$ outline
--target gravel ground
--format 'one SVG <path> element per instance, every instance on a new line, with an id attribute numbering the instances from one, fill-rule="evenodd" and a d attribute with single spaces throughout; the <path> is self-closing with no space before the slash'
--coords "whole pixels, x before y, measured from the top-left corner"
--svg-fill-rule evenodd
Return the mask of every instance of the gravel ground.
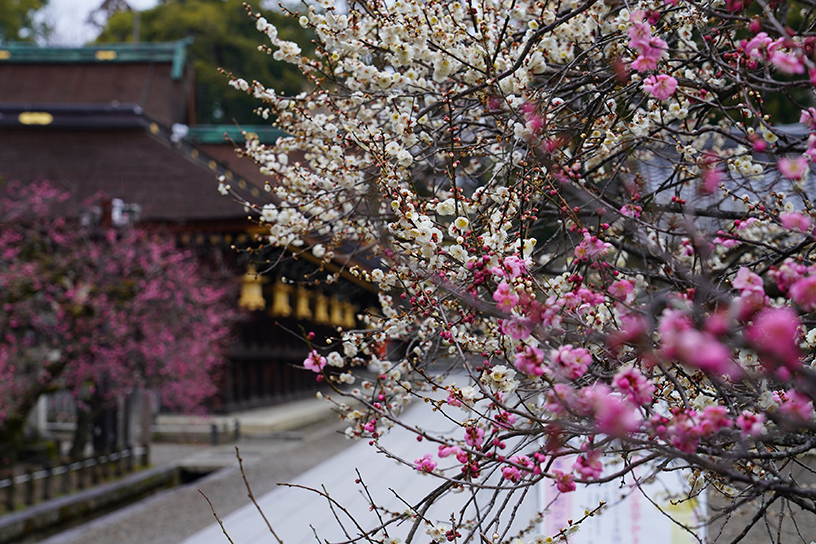
<path id="1" fill-rule="evenodd" d="M 202 491 L 212 502 L 220 518 L 250 502 L 235 459 L 234 445 L 226 445 L 213 448 L 199 445 L 155 445 L 152 453 L 154 465 L 166 464 L 184 458 L 185 464 L 218 465 L 226 467 L 194 482 L 164 491 L 122 509 L 41 541 L 45 544 L 176 544 L 214 522 L 210 508 L 198 490 Z M 342 451 L 352 444 L 341 434 L 346 425 L 335 419 L 300 430 L 264 439 L 244 439 L 238 444 L 244 463 L 245 471 L 256 498 L 275 488 L 277 483 L 289 480 Z"/>

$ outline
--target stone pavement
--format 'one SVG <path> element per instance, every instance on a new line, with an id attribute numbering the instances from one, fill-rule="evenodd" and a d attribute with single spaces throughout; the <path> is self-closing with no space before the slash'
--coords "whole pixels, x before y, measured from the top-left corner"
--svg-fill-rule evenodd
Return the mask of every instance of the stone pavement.
<path id="1" fill-rule="evenodd" d="M 189 467 L 225 467 L 194 482 L 163 491 L 136 503 L 53 536 L 41 542 L 49 544 L 175 544 L 215 522 L 206 500 L 198 493 L 199 488 L 209 497 L 219 514 L 225 516 L 250 502 L 235 457 L 235 444 L 226 444 L 214 447 L 194 444 L 154 444 L 151 454 L 154 466 L 176 463 Z M 342 433 L 346 425 L 334 417 L 325 400 L 310 400 L 252 412 L 254 417 L 263 412 L 274 414 L 267 422 L 265 433 L 257 437 L 243 436 L 238 444 L 247 476 L 257 497 L 275 488 L 277 483 L 289 480 L 337 454 L 353 444 Z M 278 425 L 276 433 L 267 432 L 272 424 Z M 303 428 L 304 418 L 315 423 Z M 282 413 L 288 414 L 288 423 L 283 423 Z M 316 412 L 323 414 L 318 418 L 313 418 Z"/>
<path id="2" fill-rule="evenodd" d="M 280 487 L 263 496 L 257 495 L 259 505 L 275 531 L 285 544 L 304 544 L 327 540 L 331 542 L 345 541 L 349 539 L 335 517 L 341 520 L 350 536 L 355 538 L 359 533 L 351 521 L 351 516 L 365 528 L 377 526 L 377 518 L 369 509 L 369 501 L 355 480 L 361 475 L 376 503 L 396 512 L 406 511 L 406 505 L 417 502 L 441 483 L 437 478 L 419 475 L 413 469 L 385 456 L 363 440 L 294 479 L 292 483 L 316 490 L 324 489 L 342 508 L 337 507 L 334 512 L 329 508 L 327 499 L 314 492 L 300 488 Z M 222 518 L 225 529 L 235 544 L 277 543 L 255 507 L 249 504 Z M 408 462 L 436 449 L 436 444 L 416 441 L 415 435 L 396 427 L 380 441 L 383 446 Z M 427 406 L 419 404 L 409 408 L 403 418 L 406 423 L 419 425 L 435 433 L 453 432 L 456 426 L 442 417 L 429 417 Z M 214 523 L 207 528 L 187 538 L 182 544 L 226 544 L 227 540 L 218 524 Z M 458 510 L 458 494 L 441 501 L 425 515 L 432 520 L 437 516 L 447 520 L 451 511 Z M 409 523 L 389 530 L 389 535 L 405 537 L 410 527 Z M 526 518 L 535 511 L 537 503 L 531 500 L 529 507 L 519 512 L 519 518 Z M 421 541 L 426 540 L 424 525 L 419 532 Z"/>

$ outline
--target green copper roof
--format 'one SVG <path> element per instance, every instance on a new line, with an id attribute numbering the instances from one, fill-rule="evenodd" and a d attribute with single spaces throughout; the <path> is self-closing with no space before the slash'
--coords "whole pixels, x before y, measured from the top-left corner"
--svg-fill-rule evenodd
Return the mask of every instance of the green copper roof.
<path id="1" fill-rule="evenodd" d="M 144 43 L 115 43 L 78 47 L 41 47 L 29 44 L 15 43 L 0 45 L 0 65 L 5 63 L 46 64 L 63 63 L 125 63 L 168 62 L 173 64 L 172 77 L 177 80 L 181 78 L 186 60 L 186 48 L 192 41 L 192 37 L 174 42 Z"/>
<path id="2" fill-rule="evenodd" d="M 229 139 L 237 143 L 244 143 L 246 140 L 242 133 L 255 134 L 261 143 L 273 143 L 280 137 L 286 137 L 285 133 L 279 129 L 264 125 L 243 125 L 239 127 L 232 125 L 198 125 L 191 126 L 185 138 L 203 144 L 217 144 L 226 142 L 225 133 Z"/>

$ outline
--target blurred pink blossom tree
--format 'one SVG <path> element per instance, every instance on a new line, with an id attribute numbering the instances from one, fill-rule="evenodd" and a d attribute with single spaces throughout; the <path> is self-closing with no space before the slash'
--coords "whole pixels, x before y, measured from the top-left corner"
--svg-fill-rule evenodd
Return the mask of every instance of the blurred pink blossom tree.
<path id="1" fill-rule="evenodd" d="M 96 225 L 71 213 L 67 203 L 70 195 L 45 181 L 27 185 L 8 183 L 0 194 L 0 370 L 0 440 L 11 443 L 18 437 L 28 413 L 42 394 L 66 387 L 77 398 L 81 412 L 88 412 L 90 399 L 99 404 L 142 387 L 157 390 L 164 405 L 190 411 L 217 392 L 216 380 L 235 313 L 229 304 L 231 290 L 209 276 L 189 251 L 180 250 L 173 241 L 134 227 L 115 228 Z"/>

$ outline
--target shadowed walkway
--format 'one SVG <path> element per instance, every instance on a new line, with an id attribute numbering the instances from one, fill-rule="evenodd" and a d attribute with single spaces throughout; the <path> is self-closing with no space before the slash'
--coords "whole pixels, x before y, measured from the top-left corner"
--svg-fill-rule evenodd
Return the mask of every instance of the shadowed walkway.
<path id="1" fill-rule="evenodd" d="M 227 467 L 189 484 L 163 491 L 132 505 L 48 538 L 42 542 L 52 544 L 176 544 L 214 522 L 211 510 L 199 492 L 199 488 L 208 496 L 219 513 L 225 516 L 249 502 L 244 484 L 240 474 L 233 444 L 214 447 L 197 445 L 155 444 L 152 462 L 157 465 L 177 462 L 185 466 Z M 275 488 L 277 483 L 290 480 L 352 445 L 341 432 L 347 426 L 332 416 L 325 401 L 314 400 L 325 407 L 326 415 L 324 421 L 297 431 L 287 431 L 263 438 L 242 438 L 238 444 L 247 474 L 256 496 L 260 496 Z M 221 535 L 223 544 L 228 541 Z"/>

